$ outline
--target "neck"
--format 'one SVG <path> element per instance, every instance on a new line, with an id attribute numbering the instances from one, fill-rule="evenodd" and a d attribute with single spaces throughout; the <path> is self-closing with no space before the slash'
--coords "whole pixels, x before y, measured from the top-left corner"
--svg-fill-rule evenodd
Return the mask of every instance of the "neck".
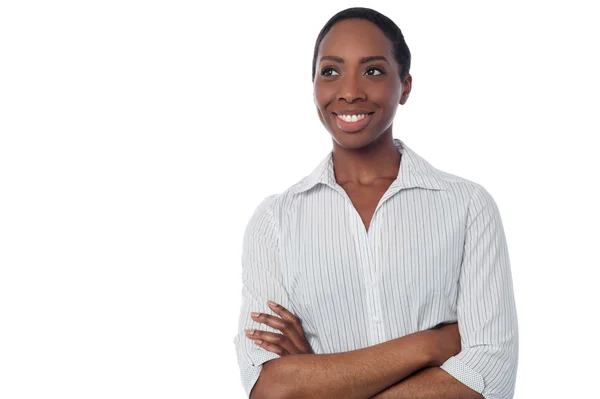
<path id="1" fill-rule="evenodd" d="M 368 145 L 360 148 L 347 148 L 340 146 L 334 139 L 334 148 L 332 152 L 334 170 L 337 183 L 342 186 L 346 184 L 371 185 L 381 180 L 392 181 L 397 178 L 400 166 L 401 156 L 393 140 L 391 132 L 388 134 L 384 133 L 377 139 Z"/>

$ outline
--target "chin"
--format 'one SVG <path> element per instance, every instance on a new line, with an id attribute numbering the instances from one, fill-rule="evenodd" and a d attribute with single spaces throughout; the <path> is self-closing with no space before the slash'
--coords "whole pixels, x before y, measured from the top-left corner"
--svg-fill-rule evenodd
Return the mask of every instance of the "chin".
<path id="1" fill-rule="evenodd" d="M 333 140 L 340 146 L 344 148 L 351 149 L 358 149 L 363 148 L 369 145 L 375 141 L 379 136 L 368 130 L 361 131 L 350 133 L 343 132 L 334 127 L 335 128 L 327 127 L 331 135 Z"/>

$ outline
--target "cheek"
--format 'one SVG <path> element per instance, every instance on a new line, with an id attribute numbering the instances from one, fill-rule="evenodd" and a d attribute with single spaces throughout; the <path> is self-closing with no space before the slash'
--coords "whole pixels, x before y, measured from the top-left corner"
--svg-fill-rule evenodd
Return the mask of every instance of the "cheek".
<path id="1" fill-rule="evenodd" d="M 329 87 L 318 84 L 315 84 L 314 89 L 314 95 L 315 103 L 321 113 L 326 113 L 327 106 L 335 100 L 335 91 L 333 87 Z"/>
<path id="2" fill-rule="evenodd" d="M 399 103 L 401 95 L 400 88 L 391 86 L 384 86 L 380 87 L 376 94 L 372 94 L 377 97 L 375 101 L 385 107 L 387 112 L 393 112 L 395 108 Z"/>

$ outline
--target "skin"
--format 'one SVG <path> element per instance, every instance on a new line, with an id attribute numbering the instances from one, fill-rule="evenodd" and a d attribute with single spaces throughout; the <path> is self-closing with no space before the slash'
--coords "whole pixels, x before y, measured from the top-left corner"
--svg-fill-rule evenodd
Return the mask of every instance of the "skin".
<path id="1" fill-rule="evenodd" d="M 406 104 L 412 87 L 412 76 L 408 75 L 403 83 L 400 79 L 401 67 L 394 58 L 392 44 L 377 26 L 368 21 L 360 19 L 348 19 L 335 24 L 321 42 L 317 58 L 316 73 L 314 79 L 314 100 L 320 120 L 331 135 L 333 143 L 333 162 L 337 182 L 342 186 L 348 185 L 369 186 L 382 182 L 390 184 L 397 177 L 400 163 L 400 155 L 393 142 L 392 130 L 394 117 L 400 104 Z M 350 109 L 364 109 L 375 113 L 368 125 L 358 132 L 346 133 L 337 126 L 336 118 L 333 113 Z M 379 56 L 384 58 L 361 64 L 361 58 Z"/>
<path id="2" fill-rule="evenodd" d="M 258 330 L 246 330 L 247 337 L 254 340 L 255 344 L 271 352 L 284 356 L 294 354 L 315 354 L 305 336 L 300 320 L 292 313 L 280 305 L 269 301 L 269 306 L 279 317 L 274 316 L 262 313 L 251 313 L 252 319 L 258 322 L 269 326 L 282 332 L 284 334 L 280 334 Z"/>
<path id="3" fill-rule="evenodd" d="M 482 395 L 472 390 L 438 367 L 448 359 L 461 351 L 459 330 L 457 323 L 452 323 L 436 328 L 419 332 L 360 350 L 330 355 L 315 355 L 306 339 L 299 319 L 281 305 L 269 303 L 269 306 L 277 316 L 261 313 L 252 316 L 253 320 L 279 330 L 283 333 L 279 334 L 258 330 L 247 330 L 247 337 L 266 350 L 279 354 L 281 358 L 266 362 L 263 366 L 263 370 L 251 394 L 250 398 L 317 397 L 337 397 L 383 399 L 483 399 Z M 389 373 L 391 378 L 369 393 L 357 392 L 369 384 L 381 384 L 381 370 Z M 304 383 L 307 379 L 311 379 L 311 387 L 307 390 Z M 288 388 L 294 384 L 301 385 L 300 391 Z M 372 375 L 366 375 L 365 370 L 380 370 Z M 282 360 L 296 358 L 292 364 Z M 349 388 L 350 381 L 354 382 L 359 381 L 355 386 Z M 398 358 L 405 360 L 398 366 Z M 281 388 L 281 378 L 285 384 L 285 388 Z M 393 360 L 384 358 L 389 354 Z M 341 376 L 351 376 L 351 380 Z M 264 379 L 267 374 L 272 377 Z M 301 357 L 307 355 L 311 358 Z"/>

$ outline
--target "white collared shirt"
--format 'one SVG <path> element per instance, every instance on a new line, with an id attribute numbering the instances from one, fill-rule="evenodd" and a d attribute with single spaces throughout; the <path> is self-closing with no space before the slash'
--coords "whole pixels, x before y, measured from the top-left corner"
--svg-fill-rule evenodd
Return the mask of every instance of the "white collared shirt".
<path id="1" fill-rule="evenodd" d="M 259 205 L 248 222 L 243 239 L 242 270 L 243 290 L 237 333 L 234 339 L 243 386 L 248 396 L 259 375 L 263 363 L 280 356 L 255 345 L 245 334 L 246 329 L 281 332 L 251 319 L 250 311 L 276 315 L 267 305 L 268 299 L 278 303 L 300 318 L 308 341 L 316 354 L 344 352 L 371 346 L 445 323 L 458 321 L 462 351 L 442 364 L 441 368 L 488 399 L 508 399 L 513 397 L 518 361 L 518 325 L 508 250 L 499 210 L 491 195 L 479 184 L 436 169 L 399 139 L 393 140 L 402 156 L 398 176 L 380 200 L 367 230 L 346 192 L 336 183 L 331 151 L 312 173 L 282 193 L 268 196 Z"/>

